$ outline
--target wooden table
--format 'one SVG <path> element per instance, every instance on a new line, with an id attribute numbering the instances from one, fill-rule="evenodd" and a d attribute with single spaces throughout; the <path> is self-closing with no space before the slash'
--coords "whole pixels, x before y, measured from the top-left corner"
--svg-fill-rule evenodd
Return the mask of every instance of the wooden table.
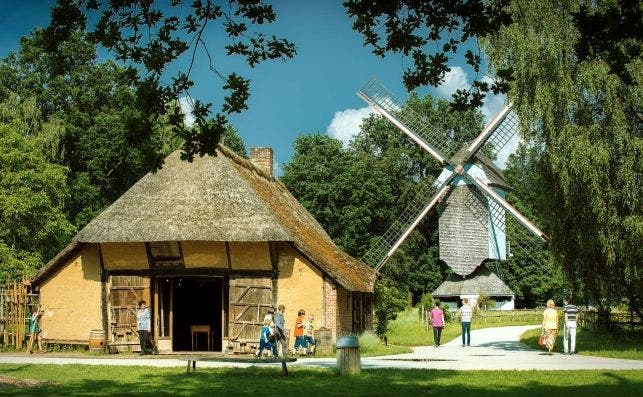
<path id="1" fill-rule="evenodd" d="M 195 343 L 198 350 L 198 340 L 197 335 L 200 333 L 205 333 L 207 340 L 208 351 L 211 351 L 211 329 L 210 325 L 191 325 L 191 331 L 192 351 L 196 350 L 195 349 Z"/>

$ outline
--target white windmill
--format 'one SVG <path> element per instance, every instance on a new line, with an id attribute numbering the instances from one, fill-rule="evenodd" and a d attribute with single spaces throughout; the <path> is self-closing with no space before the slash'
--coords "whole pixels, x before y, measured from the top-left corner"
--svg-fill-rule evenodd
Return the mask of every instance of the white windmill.
<path id="1" fill-rule="evenodd" d="M 431 183 L 424 183 L 418 194 L 394 223 L 361 259 L 379 271 L 423 218 L 440 203 L 442 208 L 439 231 L 440 259 L 444 260 L 456 274 L 435 291 L 448 289 L 450 296 L 476 298 L 481 291 L 481 284 L 499 283 L 512 293 L 501 280 L 484 266 L 483 262 L 489 259 L 506 260 L 509 242 L 515 247 L 522 247 L 530 256 L 539 251 L 532 246 L 547 241 L 547 235 L 505 200 L 506 185 L 502 184 L 502 174 L 480 151 L 488 142 L 496 155 L 518 131 L 517 117 L 508 104 L 500 112 L 469 145 L 463 148 L 456 148 L 446 132 L 436 130 L 409 109 L 403 109 L 401 104 L 390 91 L 374 79 L 357 92 L 369 105 L 391 122 L 432 156 L 444 167 L 442 173 Z M 522 227 L 506 227 L 511 218 L 516 220 Z M 543 257 L 535 257 L 536 261 L 543 262 Z"/>

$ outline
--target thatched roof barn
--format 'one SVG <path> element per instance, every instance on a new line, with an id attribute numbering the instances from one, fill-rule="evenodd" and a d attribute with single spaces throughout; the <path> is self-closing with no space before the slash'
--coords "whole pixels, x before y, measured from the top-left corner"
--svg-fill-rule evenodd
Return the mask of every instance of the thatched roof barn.
<path id="1" fill-rule="evenodd" d="M 160 307 L 169 293 L 162 288 L 174 290 L 174 302 L 164 302 L 174 311 L 182 310 L 176 303 L 177 293 L 186 283 L 199 277 L 213 277 L 221 280 L 209 287 L 222 289 L 223 298 L 216 298 L 227 323 L 211 318 L 212 327 L 222 327 L 223 347 L 243 338 L 231 334 L 236 325 L 251 322 L 238 313 L 231 317 L 239 304 L 235 299 L 246 299 L 247 295 L 234 297 L 233 289 L 244 278 L 248 288 L 255 289 L 261 284 L 261 302 L 252 302 L 245 306 L 258 305 L 252 321 L 259 323 L 267 307 L 283 302 L 287 307 L 287 319 L 300 308 L 314 308 L 319 327 L 328 328 L 333 336 L 355 331 L 353 323 L 359 328 L 370 327 L 370 306 L 375 275 L 372 269 L 339 249 L 319 224 L 279 181 L 272 177 L 270 168 L 266 169 L 220 146 L 215 157 L 204 156 L 189 163 L 181 160 L 178 150 L 166 158 L 164 167 L 157 172 L 147 174 L 81 230 L 67 247 L 48 263 L 36 276 L 34 283 L 41 286 L 41 295 L 53 305 L 58 304 L 54 293 L 62 293 L 58 287 L 47 290 L 47 285 L 60 276 L 62 270 L 80 261 L 82 270 L 87 274 L 86 263 L 95 262 L 103 292 L 103 300 L 95 310 L 102 312 L 101 321 L 91 327 L 105 329 L 108 341 L 114 341 L 116 332 L 108 327 L 113 321 L 114 292 L 113 277 L 139 277 L 135 282 L 155 305 L 155 314 L 161 316 L 168 307 Z M 265 158 L 267 151 L 272 162 L 271 148 L 256 152 Z M 304 274 L 310 274 L 308 285 L 295 282 L 305 280 Z M 59 332 L 54 339 L 64 339 L 65 332 Z M 254 329 L 243 333 L 249 340 Z M 209 283 L 208 279 L 202 278 L 199 285 Z M 96 255 L 95 261 L 86 259 Z"/>

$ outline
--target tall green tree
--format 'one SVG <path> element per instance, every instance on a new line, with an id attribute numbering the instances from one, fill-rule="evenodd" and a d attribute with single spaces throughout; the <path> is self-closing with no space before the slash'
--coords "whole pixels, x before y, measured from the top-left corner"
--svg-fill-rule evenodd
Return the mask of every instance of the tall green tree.
<path id="1" fill-rule="evenodd" d="M 540 199 L 544 206 L 543 219 L 551 239 L 551 245 L 572 287 L 578 289 L 578 279 L 596 305 L 607 308 L 625 297 L 635 299 L 643 294 L 641 269 L 643 232 L 642 199 L 643 144 L 641 114 L 643 71 L 641 31 L 641 8 L 626 1 L 564 2 L 514 0 L 509 9 L 513 22 L 487 38 L 485 48 L 494 67 L 511 68 L 515 71 L 509 94 L 530 138 L 541 145 L 540 176 L 537 182 Z M 589 41 L 590 27 L 601 21 L 611 21 L 617 25 L 597 27 L 596 35 L 609 38 L 609 42 L 603 40 Z M 622 25 L 628 20 L 639 27 L 637 37 L 627 33 L 634 27 Z"/>
<path id="2" fill-rule="evenodd" d="M 19 123 L 0 123 L 0 280 L 10 279 L 23 275 L 31 276 L 48 260 L 56 254 L 68 241 L 76 230 L 67 219 L 63 210 L 68 192 L 66 182 L 66 167 L 50 164 L 40 150 L 38 138 L 34 136 L 26 136 Z"/>
<path id="3" fill-rule="evenodd" d="M 126 83 L 135 89 L 140 113 L 136 124 L 130 126 L 130 133 L 143 141 L 151 135 L 160 116 L 167 115 L 175 133 L 183 139 L 183 157 L 189 160 L 195 155 L 214 154 L 215 148 L 227 125 L 226 115 L 247 109 L 250 81 L 236 71 L 225 74 L 213 61 L 220 56 L 240 56 L 251 68 L 267 60 L 292 58 L 297 53 L 292 42 L 260 31 L 268 24 L 275 22 L 277 16 L 271 6 L 260 0 L 241 1 L 231 0 L 225 4 L 212 0 L 187 1 L 175 0 L 168 2 L 144 0 L 122 1 L 72 0 L 59 0 L 52 10 L 50 25 L 44 30 L 43 47 L 47 55 L 52 58 L 53 74 L 66 73 L 70 66 L 65 55 L 59 53 L 59 47 L 69 41 L 70 36 L 87 31 L 91 44 L 99 44 L 110 52 L 116 60 L 124 63 Z M 198 53 L 207 56 L 212 74 L 221 79 L 221 90 L 224 95 L 219 112 L 210 117 L 211 104 L 195 100 L 193 112 L 197 128 L 189 128 L 184 124 L 182 114 L 176 107 L 168 107 L 169 102 L 187 94 L 193 85 L 191 71 Z M 188 67 L 169 77 L 165 71 L 170 64 L 176 64 L 182 57 L 188 61 Z M 216 53 L 207 37 L 213 33 L 225 43 Z"/>
<path id="4" fill-rule="evenodd" d="M 36 30 L 22 39 L 20 50 L 0 61 L 0 100 L 7 104 L 5 114 L 11 114 L 11 108 L 24 113 L 19 103 L 33 103 L 40 119 L 48 125 L 57 125 L 57 129 L 40 130 L 36 133 L 47 135 L 44 141 L 49 160 L 68 167 L 70 194 L 65 207 L 69 218 L 78 226 L 82 226 L 107 205 L 111 203 L 143 175 L 156 167 L 172 146 L 178 143 L 165 117 L 157 120 L 152 134 L 144 138 L 137 133 L 138 123 L 143 113 L 138 106 L 139 98 L 129 84 L 128 72 L 111 61 L 98 63 L 95 46 L 87 41 L 83 33 L 75 33 L 59 45 L 55 56 L 46 51 L 46 31 Z M 35 133 L 35 128 L 24 129 L 25 134 Z"/>

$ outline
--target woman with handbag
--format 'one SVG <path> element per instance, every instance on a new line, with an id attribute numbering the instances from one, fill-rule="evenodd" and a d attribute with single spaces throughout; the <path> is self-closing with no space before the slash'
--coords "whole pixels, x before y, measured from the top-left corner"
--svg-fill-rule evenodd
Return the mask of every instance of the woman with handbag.
<path id="1" fill-rule="evenodd" d="M 555 304 L 553 300 L 547 300 L 547 307 L 543 313 L 542 332 L 542 336 L 544 336 L 544 344 L 548 350 L 549 355 L 551 355 L 555 344 L 557 334 L 558 326 L 558 313 L 555 308 Z"/>

